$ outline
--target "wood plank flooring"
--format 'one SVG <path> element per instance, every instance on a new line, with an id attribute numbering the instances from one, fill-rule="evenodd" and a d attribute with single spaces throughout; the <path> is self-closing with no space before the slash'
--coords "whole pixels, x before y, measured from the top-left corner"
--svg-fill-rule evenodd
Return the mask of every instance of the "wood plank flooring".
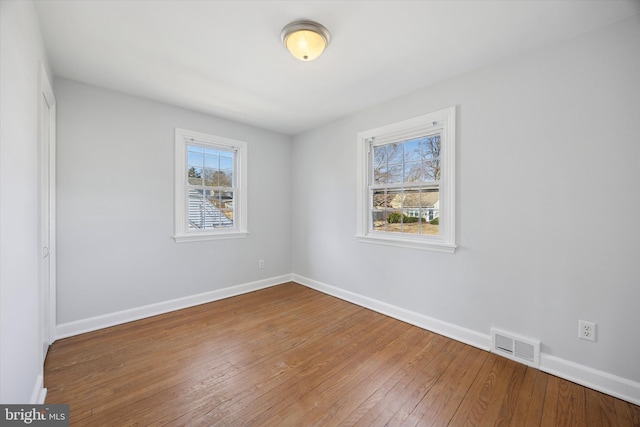
<path id="1" fill-rule="evenodd" d="M 69 403 L 72 426 L 475 426 L 640 426 L 640 407 L 628 403 L 332 297 L 292 282 L 271 288 L 58 341 L 50 348 L 45 367 L 45 385 L 48 389 L 47 403 Z"/>

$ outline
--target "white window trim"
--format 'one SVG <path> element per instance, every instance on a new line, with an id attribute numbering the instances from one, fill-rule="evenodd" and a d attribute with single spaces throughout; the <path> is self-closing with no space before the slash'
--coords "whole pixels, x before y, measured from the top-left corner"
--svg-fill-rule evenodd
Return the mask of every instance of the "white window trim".
<path id="1" fill-rule="evenodd" d="M 174 218 L 174 240 L 178 243 L 225 239 L 243 238 L 248 235 L 247 220 L 247 142 L 215 136 L 184 129 L 176 128 L 175 133 Z M 235 167 L 234 171 L 238 196 L 234 201 L 234 217 L 235 227 L 231 229 L 218 229 L 198 231 L 190 231 L 186 229 L 187 202 L 186 197 L 186 145 L 191 141 L 208 143 L 237 150 Z"/>
<path id="2" fill-rule="evenodd" d="M 448 253 L 454 253 L 456 248 L 456 220 L 455 149 L 456 143 L 455 132 L 456 126 L 455 122 L 456 108 L 450 107 L 441 110 L 358 133 L 357 150 L 357 238 L 359 242 L 379 244 L 398 247 L 420 249 Z M 368 152 L 371 138 L 382 139 L 397 135 L 419 136 L 411 133 L 419 129 L 427 129 L 429 125 L 435 123 L 442 128 L 441 164 L 442 168 L 440 183 L 440 236 L 419 236 L 399 233 L 379 232 L 372 231 L 371 223 L 369 185 L 369 177 L 372 172 Z"/>

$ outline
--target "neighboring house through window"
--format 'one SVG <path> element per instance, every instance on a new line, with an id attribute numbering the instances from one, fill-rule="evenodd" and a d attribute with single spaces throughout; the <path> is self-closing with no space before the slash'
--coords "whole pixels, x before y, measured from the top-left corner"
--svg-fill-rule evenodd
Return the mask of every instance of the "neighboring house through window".
<path id="1" fill-rule="evenodd" d="M 450 108 L 358 133 L 358 237 L 361 241 L 453 253 L 456 247 L 455 236 L 455 106 Z"/>
<path id="2" fill-rule="evenodd" d="M 175 135 L 175 232 L 174 239 L 178 242 L 245 237 L 247 233 L 246 214 L 246 143 L 183 129 L 176 128 Z"/>

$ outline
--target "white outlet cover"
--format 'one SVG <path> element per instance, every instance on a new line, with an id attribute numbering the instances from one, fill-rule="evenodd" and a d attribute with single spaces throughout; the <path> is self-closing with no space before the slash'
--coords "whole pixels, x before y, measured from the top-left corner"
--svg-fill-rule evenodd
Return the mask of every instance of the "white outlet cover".
<path id="1" fill-rule="evenodd" d="M 579 330 L 578 337 L 581 339 L 588 340 L 596 343 L 597 337 L 597 323 L 580 320 L 579 323 Z"/>

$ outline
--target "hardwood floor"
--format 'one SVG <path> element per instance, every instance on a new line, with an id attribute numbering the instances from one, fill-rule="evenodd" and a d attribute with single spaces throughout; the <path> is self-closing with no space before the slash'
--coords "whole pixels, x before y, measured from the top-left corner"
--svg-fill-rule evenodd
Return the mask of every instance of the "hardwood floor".
<path id="1" fill-rule="evenodd" d="M 288 283 L 271 288 L 58 341 L 50 348 L 45 367 L 45 385 L 48 389 L 47 403 L 70 403 L 71 426 L 243 426 L 412 426 L 417 425 L 486 426 L 640 426 L 640 407 L 628 403 L 332 297 L 293 283 Z"/>

